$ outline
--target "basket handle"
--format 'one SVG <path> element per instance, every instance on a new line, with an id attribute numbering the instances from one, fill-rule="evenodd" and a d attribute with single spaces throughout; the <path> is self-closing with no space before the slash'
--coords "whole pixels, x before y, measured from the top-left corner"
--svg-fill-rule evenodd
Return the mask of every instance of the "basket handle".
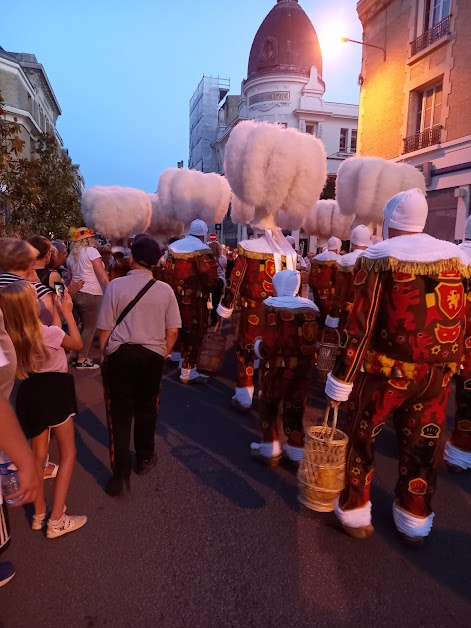
<path id="1" fill-rule="evenodd" d="M 329 438 L 329 442 L 333 441 L 338 419 L 338 407 L 333 407 L 333 417 L 331 429 L 331 433 Z M 323 427 L 329 427 L 329 418 L 330 414 L 331 406 L 327 406 L 325 411 L 324 418 Z"/>
<path id="2" fill-rule="evenodd" d="M 222 331 L 224 320 L 225 319 L 219 318 L 214 328 L 213 334 L 214 333 L 221 334 L 222 332 Z"/>
<path id="3" fill-rule="evenodd" d="M 324 344 L 324 340 L 327 333 L 332 334 L 335 336 L 336 340 L 336 344 L 340 344 L 340 334 L 336 328 L 325 327 L 322 333 L 321 339 L 320 342 Z"/>

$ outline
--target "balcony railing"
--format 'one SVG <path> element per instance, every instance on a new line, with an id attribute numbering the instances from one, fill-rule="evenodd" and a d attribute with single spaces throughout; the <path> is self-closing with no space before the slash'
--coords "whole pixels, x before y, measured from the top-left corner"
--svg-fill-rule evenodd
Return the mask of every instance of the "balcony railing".
<path id="1" fill-rule="evenodd" d="M 411 44 L 411 55 L 413 56 L 420 52 L 432 44 L 447 36 L 449 33 L 449 29 L 451 17 L 450 15 L 432 28 L 428 30 L 421 35 L 414 41 Z"/>
<path id="2" fill-rule="evenodd" d="M 408 137 L 404 139 L 404 147 L 403 154 L 408 153 L 432 146 L 440 143 L 442 126 L 436 126 L 432 128 L 424 130 L 424 131 Z"/>

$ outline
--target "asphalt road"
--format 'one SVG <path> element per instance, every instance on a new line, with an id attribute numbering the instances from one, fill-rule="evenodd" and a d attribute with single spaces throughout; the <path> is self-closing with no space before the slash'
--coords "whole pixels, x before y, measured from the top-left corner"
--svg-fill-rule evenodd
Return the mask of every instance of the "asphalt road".
<path id="1" fill-rule="evenodd" d="M 266 469 L 249 457 L 249 443 L 257 437 L 256 414 L 240 415 L 228 407 L 236 368 L 233 351 L 228 352 L 224 374 L 203 387 L 193 388 L 180 385 L 175 370 L 167 366 L 157 436 L 158 466 L 149 477 L 132 476 L 132 496 L 126 502 L 112 500 L 102 491 L 109 474 L 106 429 L 99 373 L 76 374 L 81 411 L 76 421 L 78 459 L 68 502 L 69 513 L 87 514 L 90 522 L 78 532 L 51 541 L 29 528 L 30 511 L 12 511 L 13 543 L 3 558 L 15 562 L 18 575 L 0 591 L 0 628 L 65 626 L 85 628 L 100 627 L 218 628 L 233 627 L 418 627 L 471 626 L 471 476 L 454 476 L 442 471 L 435 503 L 435 528 L 424 549 L 417 551 L 401 545 L 392 523 L 392 491 L 397 471 L 394 433 L 387 429 L 378 441 L 376 474 L 372 499 L 376 537 L 366 542 L 351 540 L 337 529 L 334 515 L 313 513 L 298 504 L 295 474 L 287 468 Z M 322 400 L 313 388 L 307 420 L 318 417 Z M 51 459 L 58 459 L 53 442 Z M 53 480 L 46 486 L 50 496 Z"/>

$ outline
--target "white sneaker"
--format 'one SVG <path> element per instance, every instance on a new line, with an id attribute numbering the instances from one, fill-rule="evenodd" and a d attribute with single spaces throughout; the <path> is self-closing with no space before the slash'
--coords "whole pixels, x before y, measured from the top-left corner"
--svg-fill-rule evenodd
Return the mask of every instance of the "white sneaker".
<path id="1" fill-rule="evenodd" d="M 210 377 L 202 374 L 197 371 L 196 367 L 190 369 L 182 368 L 181 373 L 179 378 L 181 383 L 186 384 L 197 384 L 206 383 L 209 381 Z"/>
<path id="2" fill-rule="evenodd" d="M 82 527 L 87 523 L 87 516 L 73 516 L 64 514 L 58 522 L 54 523 L 49 520 L 47 527 L 47 538 L 55 538 L 77 530 Z"/>
<path id="3" fill-rule="evenodd" d="M 34 514 L 32 520 L 32 524 L 31 526 L 32 530 L 37 531 L 44 529 L 46 526 L 47 521 L 50 516 L 51 512 L 51 508 L 49 506 L 44 514 L 38 515 Z M 65 504 L 63 511 L 64 515 L 65 514 L 67 506 Z"/>

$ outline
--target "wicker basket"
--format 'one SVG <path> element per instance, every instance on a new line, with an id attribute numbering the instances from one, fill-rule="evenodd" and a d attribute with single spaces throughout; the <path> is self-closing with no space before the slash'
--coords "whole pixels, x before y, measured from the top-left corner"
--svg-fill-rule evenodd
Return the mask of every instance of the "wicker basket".
<path id="1" fill-rule="evenodd" d="M 330 407 L 326 409 L 323 425 L 319 426 L 311 426 L 306 433 L 304 452 L 304 457 L 300 464 L 298 472 L 298 498 L 300 502 L 310 509 L 320 512 L 332 512 L 337 498 L 345 485 L 346 452 L 348 441 L 346 434 L 336 428 L 338 413 L 339 409 L 335 408 L 332 426 L 328 425 Z"/>
<path id="2" fill-rule="evenodd" d="M 215 375 L 221 371 L 224 362 L 226 346 L 226 338 L 222 333 L 222 323 L 218 322 L 213 331 L 207 333 L 204 337 L 201 346 L 198 359 L 197 368 L 199 372 Z"/>
<path id="3" fill-rule="evenodd" d="M 323 332 L 319 346 L 319 349 L 316 368 L 317 376 L 320 381 L 326 381 L 328 373 L 330 373 L 334 366 L 340 341 L 340 336 L 337 329 L 326 327 Z"/>

